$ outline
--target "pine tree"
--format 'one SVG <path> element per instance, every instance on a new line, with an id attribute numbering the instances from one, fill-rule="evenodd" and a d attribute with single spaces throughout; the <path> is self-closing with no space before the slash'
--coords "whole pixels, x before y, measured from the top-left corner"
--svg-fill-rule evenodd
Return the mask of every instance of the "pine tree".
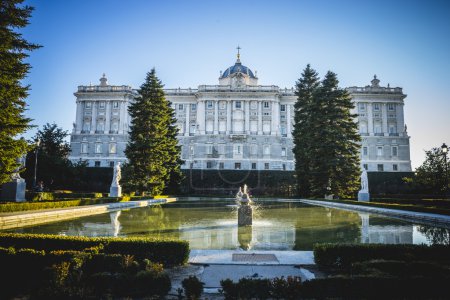
<path id="1" fill-rule="evenodd" d="M 338 87 L 337 75 L 329 71 L 320 83 L 317 74 L 308 64 L 298 82 L 296 94 L 298 99 L 295 105 L 296 109 L 294 131 L 294 151 L 296 162 L 296 170 L 300 196 L 307 197 L 322 197 L 326 194 L 333 194 L 339 197 L 346 198 L 354 195 L 359 186 L 360 165 L 359 158 L 360 137 L 357 131 L 357 125 L 355 121 L 355 116 L 350 112 L 354 107 L 348 92 Z"/>
<path id="2" fill-rule="evenodd" d="M 129 113 L 131 117 L 131 123 L 129 135 L 129 140 L 125 151 L 128 161 L 124 168 L 124 180 L 126 188 L 139 194 L 148 193 L 152 195 L 159 195 L 172 181 L 172 185 L 176 185 L 175 179 L 181 176 L 180 166 L 181 162 L 180 154 L 181 150 L 176 137 L 178 130 L 175 124 L 174 112 L 170 102 L 166 100 L 163 89 L 163 85 L 156 75 L 155 69 L 152 69 L 147 75 L 145 82 L 140 86 L 139 94 L 129 108 Z"/>
<path id="3" fill-rule="evenodd" d="M 296 171 L 298 192 L 301 197 L 309 197 L 311 192 L 310 190 L 309 177 L 309 161 L 310 157 L 308 148 L 311 144 L 313 137 L 313 132 L 310 130 L 312 114 L 311 109 L 315 93 L 319 85 L 318 73 L 308 64 L 302 74 L 302 76 L 296 83 L 296 91 L 297 101 L 294 106 L 295 110 L 293 136 L 294 146 L 293 150 L 295 158 L 295 167 Z"/>
<path id="4" fill-rule="evenodd" d="M 16 160 L 27 152 L 28 146 L 26 141 L 17 137 L 31 127 L 30 124 L 31 120 L 24 116 L 26 105 L 25 99 L 28 95 L 29 86 L 22 86 L 21 81 L 29 71 L 31 67 L 28 63 L 23 63 L 24 59 L 28 57 L 27 51 L 31 51 L 40 47 L 23 39 L 21 34 L 16 32 L 17 29 L 27 26 L 33 8 L 29 6 L 19 7 L 23 0 L 2 0 L 0 3 L 0 184 L 4 183 L 9 181 L 13 172 L 18 166 Z"/>

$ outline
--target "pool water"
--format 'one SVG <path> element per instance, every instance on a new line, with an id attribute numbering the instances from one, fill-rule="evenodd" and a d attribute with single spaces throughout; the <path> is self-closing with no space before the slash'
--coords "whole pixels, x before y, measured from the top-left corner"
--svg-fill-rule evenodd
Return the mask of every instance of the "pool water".
<path id="1" fill-rule="evenodd" d="M 58 234 L 63 235 L 86 236 L 154 237 L 187 240 L 192 249 L 296 250 L 312 250 L 313 244 L 325 242 L 334 243 L 375 243 L 404 244 L 449 244 L 449 229 L 423 225 L 370 214 L 316 206 L 288 200 L 267 199 L 263 201 L 255 201 L 253 226 L 245 227 L 237 227 L 237 209 L 234 199 L 201 198 L 194 200 L 181 197 L 177 202 L 161 205 L 124 210 L 110 213 L 79 218 L 77 219 L 15 229 L 7 232 Z"/>

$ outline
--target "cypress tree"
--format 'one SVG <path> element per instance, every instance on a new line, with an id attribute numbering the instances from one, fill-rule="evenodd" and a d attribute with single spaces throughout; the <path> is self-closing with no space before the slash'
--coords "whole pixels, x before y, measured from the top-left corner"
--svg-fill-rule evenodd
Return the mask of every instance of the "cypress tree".
<path id="1" fill-rule="evenodd" d="M 171 106 L 171 103 L 165 99 L 162 82 L 157 77 L 154 68 L 147 75 L 145 81 L 140 88 L 134 102 L 130 105 L 128 110 L 131 117 L 131 123 L 129 135 L 129 140 L 125 151 L 128 161 L 124 168 L 124 182 L 126 188 L 139 194 L 148 193 L 151 195 L 157 195 L 161 194 L 166 186 L 172 181 L 172 185 L 176 185 L 173 181 L 178 175 L 181 179 L 180 164 L 181 164 L 180 151 L 176 137 L 178 130 L 175 124 L 174 111 Z"/>
<path id="2" fill-rule="evenodd" d="M 350 112 L 354 107 L 350 96 L 347 91 L 338 87 L 338 80 L 336 74 L 328 71 L 323 81 L 319 82 L 317 74 L 308 64 L 297 84 L 297 96 L 294 132 L 294 151 L 296 162 L 296 170 L 300 196 L 307 197 L 322 197 L 326 194 L 333 194 L 342 198 L 353 197 L 359 186 L 360 164 L 359 158 L 360 137 L 357 131 L 356 116 Z"/>
<path id="3" fill-rule="evenodd" d="M 33 8 L 29 6 L 19 7 L 23 0 L 2 0 L 0 3 L 0 184 L 8 182 L 18 165 L 16 160 L 27 152 L 28 146 L 26 141 L 17 137 L 31 127 L 30 125 L 31 119 L 25 117 L 24 114 L 26 107 L 26 103 L 24 99 L 28 96 L 29 86 L 27 85 L 23 86 L 21 82 L 30 70 L 31 66 L 23 61 L 29 56 L 26 52 L 39 48 L 41 46 L 30 43 L 21 36 L 16 30 L 27 26 Z"/>
<path id="4" fill-rule="evenodd" d="M 293 135 L 294 146 L 293 151 L 295 159 L 295 167 L 297 179 L 297 186 L 299 195 L 303 197 L 309 197 L 311 193 L 309 179 L 310 174 L 309 169 L 309 161 L 310 159 L 309 148 L 314 138 L 313 133 L 310 128 L 312 123 L 311 117 L 313 116 L 311 109 L 315 94 L 320 82 L 319 83 L 318 73 L 308 64 L 304 70 L 301 77 L 296 83 L 296 91 L 297 101 L 294 106 L 295 111 L 294 118 L 294 127 L 292 135 Z"/>

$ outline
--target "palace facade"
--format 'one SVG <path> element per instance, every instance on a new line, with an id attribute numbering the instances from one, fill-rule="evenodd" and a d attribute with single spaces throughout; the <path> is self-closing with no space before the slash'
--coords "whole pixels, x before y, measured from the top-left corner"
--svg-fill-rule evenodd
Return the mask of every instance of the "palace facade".
<path id="1" fill-rule="evenodd" d="M 282 170 L 294 170 L 293 141 L 292 137 L 295 96 L 294 89 L 282 89 L 275 85 L 263 86 L 258 84 L 258 75 L 242 64 L 238 53 L 237 62 L 219 74 L 219 85 L 201 85 L 194 89 L 165 89 L 166 98 L 171 101 L 175 112 L 179 129 L 178 139 L 182 149 L 183 168 L 190 169 Z M 136 90 L 126 85 L 117 86 L 109 84 L 104 74 L 99 85 L 79 86 L 75 93 L 77 106 L 76 119 L 71 137 L 71 161 L 87 161 L 91 167 L 107 167 L 126 160 L 124 153 L 128 137 L 128 127 L 131 121 L 127 111 L 129 105 L 137 94 Z M 355 111 L 358 115 L 359 128 L 362 138 L 361 156 L 362 166 L 369 171 L 411 171 L 409 139 L 404 122 L 404 95 L 401 88 L 381 87 L 376 75 L 369 86 L 363 87 L 347 87 L 355 104 Z"/>

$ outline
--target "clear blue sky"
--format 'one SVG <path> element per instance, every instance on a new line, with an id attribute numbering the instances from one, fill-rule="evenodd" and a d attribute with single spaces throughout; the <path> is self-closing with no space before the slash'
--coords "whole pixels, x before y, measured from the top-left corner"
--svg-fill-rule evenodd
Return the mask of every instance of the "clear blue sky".
<path id="1" fill-rule="evenodd" d="M 408 96 L 405 101 L 405 118 L 411 138 L 411 152 L 413 167 L 420 165 L 424 158 L 423 150 L 446 143 L 450 145 L 450 5 L 448 1 L 281 1 L 147 1 L 30 0 L 25 3 L 35 7 L 30 26 L 22 31 L 26 38 L 44 46 L 31 54 L 29 61 L 34 67 L 26 80 L 32 87 L 27 115 L 34 119 L 33 123 L 40 126 L 48 122 L 55 122 L 70 132 L 75 116 L 75 92 L 78 85 L 96 84 L 104 71 L 111 84 L 130 85 L 137 89 L 151 68 L 155 67 L 158 75 L 167 88 L 196 87 L 201 84 L 218 84 L 219 70 L 224 70 L 235 62 L 236 45 L 241 45 L 241 62 L 257 72 L 261 84 L 273 84 L 283 87 L 292 87 L 306 64 L 310 63 L 322 76 L 329 69 L 337 73 L 342 87 L 367 85 L 376 73 L 383 85 L 400 86 Z M 33 135 L 35 131 L 30 131 L 27 136 Z"/>

